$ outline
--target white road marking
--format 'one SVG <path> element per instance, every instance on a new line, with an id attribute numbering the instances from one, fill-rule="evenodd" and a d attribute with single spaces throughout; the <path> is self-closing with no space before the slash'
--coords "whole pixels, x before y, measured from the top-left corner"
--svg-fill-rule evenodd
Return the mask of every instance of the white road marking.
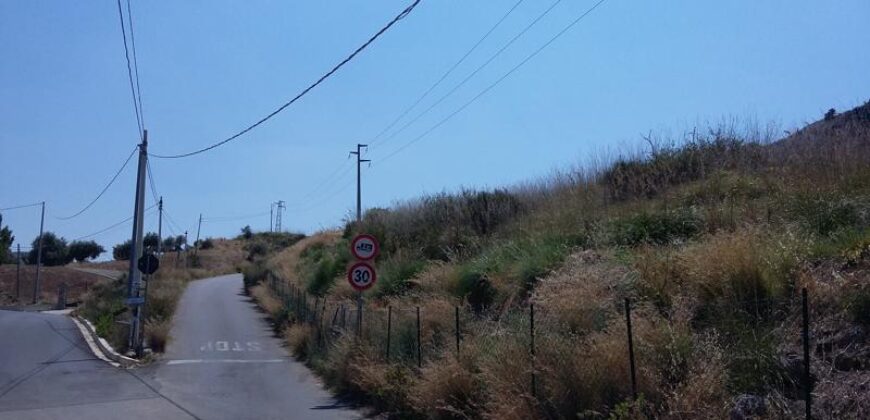
<path id="1" fill-rule="evenodd" d="M 239 364 L 273 363 L 283 363 L 289 361 L 286 359 L 261 359 L 257 360 L 253 359 L 182 359 L 178 360 L 171 360 L 167 361 L 166 365 L 200 364 L 220 363 Z"/>

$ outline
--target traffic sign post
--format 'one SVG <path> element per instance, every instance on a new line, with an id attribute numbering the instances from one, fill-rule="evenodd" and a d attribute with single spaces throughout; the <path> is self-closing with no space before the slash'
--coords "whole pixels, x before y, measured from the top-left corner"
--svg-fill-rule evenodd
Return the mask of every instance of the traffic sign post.
<path id="1" fill-rule="evenodd" d="M 377 281 L 377 275 L 374 267 L 370 262 L 378 256 L 380 250 L 378 242 L 374 236 L 366 234 L 360 234 L 353 238 L 350 245 L 351 252 L 358 261 L 350 266 L 347 275 L 348 281 L 352 288 L 358 291 L 357 302 L 357 335 L 361 337 L 362 333 L 363 290 L 364 291 L 372 287 Z"/>

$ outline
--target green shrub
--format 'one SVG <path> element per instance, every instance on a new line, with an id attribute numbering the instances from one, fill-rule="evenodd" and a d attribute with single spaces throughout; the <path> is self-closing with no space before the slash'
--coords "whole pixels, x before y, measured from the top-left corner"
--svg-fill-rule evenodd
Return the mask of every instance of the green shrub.
<path id="1" fill-rule="evenodd" d="M 255 286 L 268 278 L 269 272 L 264 263 L 260 261 L 258 261 L 244 267 L 242 271 L 245 290 L 248 291 Z"/>
<path id="2" fill-rule="evenodd" d="M 212 238 L 206 238 L 205 240 L 201 241 L 200 245 L 200 249 L 206 250 L 214 248 L 214 242 Z"/>
<path id="3" fill-rule="evenodd" d="M 391 258 L 379 265 L 379 277 L 376 291 L 376 295 L 380 297 L 399 295 L 409 289 L 409 281 L 425 267 L 425 261 L 409 256 L 403 253 L 397 253 Z"/>
<path id="4" fill-rule="evenodd" d="M 801 194 L 796 196 L 788 204 L 787 210 L 792 218 L 800 222 L 809 230 L 821 236 L 829 236 L 845 229 L 861 227 L 868 223 L 866 205 L 855 200 L 832 194 Z"/>
<path id="5" fill-rule="evenodd" d="M 609 227 L 611 242 L 616 245 L 625 246 L 635 246 L 645 244 L 663 245 L 692 238 L 702 232 L 704 223 L 702 218 L 691 208 L 680 208 L 680 209 L 655 213 L 644 212 L 636 215 L 612 221 Z"/>

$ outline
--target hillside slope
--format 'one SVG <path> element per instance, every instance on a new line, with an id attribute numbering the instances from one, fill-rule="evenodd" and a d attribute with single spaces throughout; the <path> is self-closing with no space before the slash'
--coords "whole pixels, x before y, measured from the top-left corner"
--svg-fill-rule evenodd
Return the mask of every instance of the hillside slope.
<path id="1" fill-rule="evenodd" d="M 870 103 L 777 140 L 757 127 L 716 126 L 690 140 L 664 139 L 647 156 L 624 156 L 601 168 L 567 171 L 549 180 L 508 189 L 432 195 L 386 209 L 369 209 L 361 223 L 348 224 L 341 236 L 329 232 L 298 244 L 290 254 L 279 255 L 246 276 L 261 303 L 269 309 L 291 346 L 337 390 L 355 394 L 394 416 L 413 418 L 797 418 L 803 415 L 806 385 L 801 344 L 802 290 L 808 293 L 813 409 L 815 418 L 859 418 L 870 410 L 870 226 Z M 348 239 L 360 232 L 376 235 L 382 243 L 377 286 L 366 292 L 362 331 L 356 331 L 354 295 L 343 278 L 349 260 Z M 630 309 L 636 383 L 632 386 L 626 318 Z"/>

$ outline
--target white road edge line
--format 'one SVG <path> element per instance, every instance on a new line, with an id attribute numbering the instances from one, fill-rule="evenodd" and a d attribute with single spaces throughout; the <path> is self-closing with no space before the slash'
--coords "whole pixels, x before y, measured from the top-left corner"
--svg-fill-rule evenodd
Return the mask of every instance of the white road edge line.
<path id="1" fill-rule="evenodd" d="M 120 364 L 108 358 L 97 345 L 94 341 L 91 335 L 84 325 L 81 324 L 76 318 L 71 316 L 70 318 L 79 330 L 82 336 L 93 354 L 98 358 L 104 361 L 117 368 L 121 368 Z"/>
<path id="2" fill-rule="evenodd" d="M 247 359 L 181 359 L 179 360 L 170 360 L 165 363 L 168 365 L 199 364 L 218 363 L 252 364 L 257 363 L 283 363 L 289 361 L 286 359 L 261 359 L 257 360 Z"/>

